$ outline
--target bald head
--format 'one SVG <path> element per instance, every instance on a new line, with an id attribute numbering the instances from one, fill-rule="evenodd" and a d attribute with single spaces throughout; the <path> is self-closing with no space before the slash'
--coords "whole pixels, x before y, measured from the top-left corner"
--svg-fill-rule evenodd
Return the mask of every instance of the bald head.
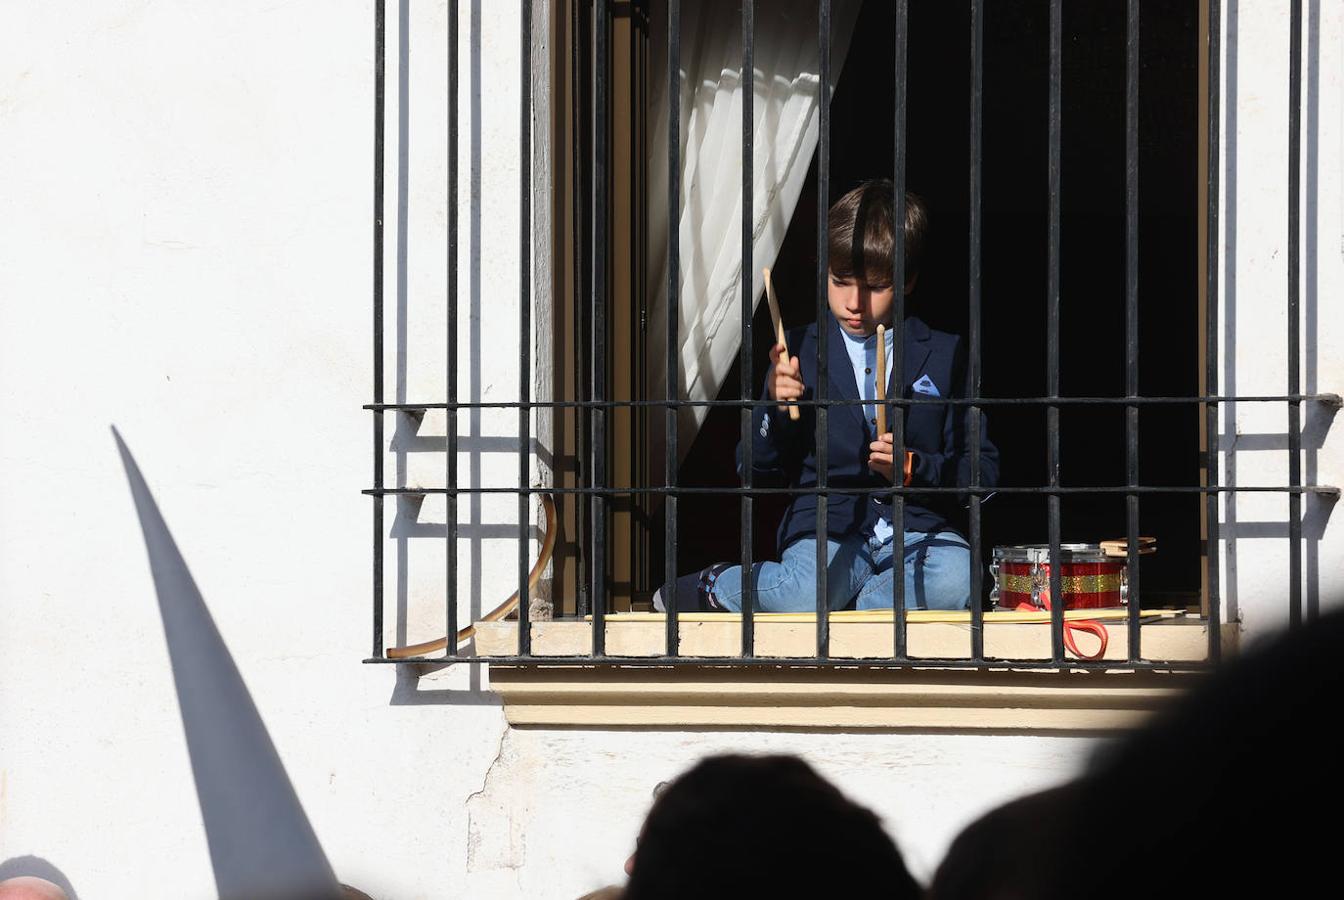
<path id="1" fill-rule="evenodd" d="M 0 900 L 70 900 L 65 891 L 52 882 L 33 876 L 22 876 L 0 881 Z"/>

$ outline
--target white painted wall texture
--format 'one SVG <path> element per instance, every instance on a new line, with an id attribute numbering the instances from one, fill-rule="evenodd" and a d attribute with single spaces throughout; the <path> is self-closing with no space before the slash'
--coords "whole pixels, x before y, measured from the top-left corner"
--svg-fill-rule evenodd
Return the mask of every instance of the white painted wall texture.
<path id="1" fill-rule="evenodd" d="M 33 855 L 59 867 L 81 897 L 210 897 L 214 885 L 142 542 L 108 428 L 115 422 L 132 448 L 250 689 L 338 875 L 379 897 L 569 897 L 616 879 L 655 786 L 711 751 L 798 752 L 883 816 L 918 873 L 927 875 L 958 828 L 992 805 L 1074 773 L 1093 743 L 1087 737 L 510 729 L 478 674 L 454 669 L 420 679 L 359 661 L 369 652 L 370 421 L 371 343 L 372 5 L 368 2 L 23 4 L 0 35 L 0 611 L 0 861 Z M 1227 3 L 1223 319 L 1226 391 L 1280 393 L 1285 382 L 1284 296 L 1287 37 L 1279 3 Z M 445 5 L 404 2 L 388 10 L 387 400 L 440 400 L 445 389 Z M 517 397 L 518 18 L 511 3 L 462 0 L 461 383 L 464 400 Z M 1304 389 L 1341 390 L 1344 204 L 1339 162 L 1344 121 L 1344 10 L 1310 1 L 1304 155 Z M 422 640 L 440 634 L 444 570 L 443 503 L 414 510 L 387 502 L 388 640 Z M 1225 552 L 1224 593 L 1252 633 L 1278 622 L 1286 584 L 1282 498 L 1238 498 Z M 462 612 L 503 599 L 516 573 L 515 500 L 462 501 Z M 516 412 L 462 413 L 462 483 L 516 485 Z M 1239 484 L 1284 479 L 1283 418 L 1241 404 L 1221 445 Z M 443 416 L 388 418 L 388 481 L 442 485 Z M 1341 529 L 1329 506 L 1307 500 L 1307 573 L 1323 605 L 1341 593 Z M 1307 479 L 1344 482 L 1344 450 L 1320 410 L 1307 409 Z"/>
<path id="2" fill-rule="evenodd" d="M 1286 5 L 1272 2 L 1224 2 L 1224 20 L 1220 320 L 1221 392 L 1231 395 L 1281 395 L 1287 393 L 1288 179 L 1289 28 Z M 1304 2 L 1301 229 L 1302 290 L 1301 387 L 1307 393 L 1344 391 L 1344 319 L 1338 297 L 1344 285 L 1344 182 L 1341 178 L 1341 139 L 1344 133 L 1344 10 L 1339 3 Z M 1242 494 L 1223 500 L 1221 516 L 1221 577 L 1226 619 L 1240 620 L 1249 639 L 1268 634 L 1287 622 L 1289 605 L 1288 504 L 1285 494 Z M 1219 438 L 1222 485 L 1283 485 L 1288 481 L 1287 414 L 1284 404 L 1240 404 L 1225 406 Z M 1303 599 L 1324 609 L 1344 603 L 1344 572 L 1330 562 L 1344 553 L 1344 525 L 1332 502 L 1309 495 L 1303 498 Z M 1303 404 L 1304 484 L 1344 485 L 1344 435 L 1333 411 L 1316 403 Z"/>
<path id="3" fill-rule="evenodd" d="M 0 35 L 0 197 L 0 498 L 0 860 L 33 854 L 60 868 L 84 898 L 209 898 L 214 889 L 144 548 L 108 427 L 115 422 L 136 455 L 247 682 L 338 875 L 384 896 L 436 897 L 462 882 L 466 866 L 465 799 L 480 783 L 499 743 L 503 715 L 487 695 L 439 707 L 403 705 L 393 669 L 360 665 L 369 650 L 370 520 L 370 415 L 358 407 L 371 399 L 372 3 L 69 2 L 12 7 Z M 417 253 L 442 246 L 442 177 L 411 182 L 411 225 L 427 234 Z M 409 272 L 407 292 L 431 306 L 433 265 Z M 443 33 L 441 9 L 416 3 L 419 34 Z M 428 101 L 417 115 L 442 147 L 442 114 Z M 507 17 L 486 10 L 484 40 L 509 29 Z M 498 124 L 488 119 L 483 139 L 499 158 Z M 516 64 L 502 59 L 495 82 L 516 82 Z M 506 157 L 485 172 L 485 190 L 510 167 Z M 396 293 L 389 289 L 389 344 L 395 342 Z M 390 108 L 395 110 L 397 67 L 389 73 Z M 395 281 L 395 243 L 389 246 L 389 280 Z"/>

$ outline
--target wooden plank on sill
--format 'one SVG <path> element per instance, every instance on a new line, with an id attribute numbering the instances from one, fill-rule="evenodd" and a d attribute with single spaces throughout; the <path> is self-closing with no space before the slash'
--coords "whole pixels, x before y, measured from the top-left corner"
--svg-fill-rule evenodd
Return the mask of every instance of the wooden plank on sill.
<path id="1" fill-rule="evenodd" d="M 1183 619 L 1174 614 L 1146 617 L 1140 634 L 1144 659 L 1175 662 L 1197 662 L 1207 658 L 1206 624 L 1200 619 Z M 985 617 L 985 651 L 987 658 L 1010 660 L 1047 660 L 1050 655 L 1050 627 L 1047 620 L 1022 621 L 1018 615 L 988 613 Z M 952 613 L 911 618 L 908 633 L 911 658 L 970 658 L 970 627 L 967 615 Z M 833 616 L 831 631 L 831 656 L 840 659 L 876 659 L 889 657 L 892 640 L 889 610 L 885 622 L 873 614 Z M 812 656 L 815 651 L 815 624 L 810 614 L 789 614 L 775 617 L 763 615 L 756 619 L 756 652 L 761 657 L 795 658 Z M 607 654 L 633 658 L 662 656 L 666 647 L 662 614 L 632 613 L 607 617 Z M 736 615 L 686 616 L 681 628 L 683 656 L 712 658 L 732 657 L 740 654 L 740 620 Z M 591 648 L 591 622 L 582 619 L 533 623 L 533 654 L 539 657 L 587 655 Z M 517 623 L 478 623 L 475 652 L 482 657 L 514 656 L 517 645 Z M 1109 637 L 1105 660 L 1122 661 L 1128 657 L 1127 623 L 1121 617 L 1105 621 Z M 1083 649 L 1094 647 L 1095 637 L 1082 634 L 1078 639 Z"/>

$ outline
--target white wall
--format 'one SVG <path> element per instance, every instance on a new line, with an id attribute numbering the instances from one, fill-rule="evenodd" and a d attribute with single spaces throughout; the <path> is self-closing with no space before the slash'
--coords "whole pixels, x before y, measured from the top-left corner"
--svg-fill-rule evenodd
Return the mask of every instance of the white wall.
<path id="1" fill-rule="evenodd" d="M 918 873 L 926 874 L 961 825 L 999 801 L 1070 775 L 1092 743 L 1088 738 L 962 735 L 510 730 L 477 673 L 455 669 L 416 680 L 360 661 L 369 652 L 370 484 L 371 315 L 372 3 L 297 2 L 26 4 L 0 34 L 0 502 L 0 860 L 32 854 L 59 866 L 82 897 L 207 897 L 214 888 L 142 541 L 108 428 L 115 422 L 134 451 L 250 688 L 338 875 L 386 897 L 570 896 L 617 877 L 654 787 L 709 751 L 796 751 L 884 816 Z M 462 397 L 514 400 L 517 390 L 517 19 L 510 3 L 462 0 Z M 445 245 L 444 4 L 410 4 L 405 165 L 401 162 L 397 3 L 388 23 L 387 400 L 437 400 L 443 397 Z M 1236 238 L 1235 279 L 1223 279 L 1236 330 L 1228 345 L 1239 393 L 1282 391 L 1286 40 L 1278 4 L 1224 3 L 1237 10 L 1236 71 L 1236 138 L 1224 224 Z M 1341 227 L 1341 10 L 1322 3 L 1314 159 L 1315 200 L 1303 208 L 1315 228 L 1304 295 L 1317 369 L 1305 389 L 1340 390 Z M 441 633 L 444 552 L 441 503 L 427 502 L 416 521 L 387 501 L 388 640 L 398 640 L 403 589 L 409 641 Z M 1281 544 L 1253 537 L 1247 523 L 1283 521 L 1284 502 L 1238 499 L 1236 555 L 1226 554 L 1225 592 L 1253 631 L 1271 624 L 1282 596 Z M 503 599 L 516 571 L 515 500 L 462 501 L 462 611 Z M 516 412 L 462 414 L 464 482 L 516 485 Z M 443 417 L 432 415 L 413 433 L 404 417 L 389 416 L 388 478 L 441 486 Z M 1332 521 L 1309 549 L 1325 595 L 1338 593 L 1339 523 Z M 1267 483 L 1284 477 L 1283 452 L 1239 447 L 1238 482 Z M 1344 482 L 1338 434 L 1307 456 L 1321 484 Z M 1235 410 L 1242 439 L 1284 429 L 1245 404 Z"/>
<path id="2" fill-rule="evenodd" d="M 1090 738 L 1019 735 L 915 734 L 844 735 L 839 733 L 627 730 L 550 731 L 517 727 L 506 732 L 498 761 L 468 805 L 468 892 L 471 896 L 576 897 L 584 887 L 620 882 L 622 867 L 659 783 L 671 780 L 703 756 L 714 753 L 793 753 L 805 758 L 851 797 L 878 812 L 917 877 L 930 876 L 953 837 L 974 818 L 1018 795 L 1058 783 L 1076 772 L 1093 746 Z M 734 835 L 709 835 L 703 852 L 732 852 Z"/>
<path id="3" fill-rule="evenodd" d="M 1224 12 L 1222 240 L 1220 332 L 1221 393 L 1239 395 L 1281 395 L 1287 393 L 1288 353 L 1287 345 L 1289 28 L 1285 5 L 1271 2 L 1224 2 Z M 1344 183 L 1341 179 L 1341 139 L 1344 135 L 1344 10 L 1338 3 L 1304 2 L 1301 230 L 1302 281 L 1301 386 L 1304 393 L 1344 393 L 1344 322 L 1338 298 L 1344 285 Z M 1222 501 L 1221 578 L 1226 620 L 1241 620 L 1245 634 L 1253 640 L 1287 624 L 1289 602 L 1288 503 L 1285 494 L 1246 494 Z M 1220 479 L 1223 485 L 1285 485 L 1288 479 L 1287 416 L 1285 404 L 1244 403 L 1225 406 L 1220 433 Z M 1344 603 L 1344 572 L 1330 562 L 1344 553 L 1344 526 L 1333 501 L 1303 497 L 1303 597 L 1324 609 Z M 1304 483 L 1340 486 L 1344 481 L 1344 437 L 1333 410 L 1311 402 L 1302 406 Z"/>
<path id="4" fill-rule="evenodd" d="M 0 36 L 0 392 L 0 860 L 32 854 L 59 867 L 83 898 L 210 897 L 213 884 L 144 549 L 108 425 L 117 424 L 135 453 L 247 682 L 338 875 L 387 896 L 431 898 L 462 878 L 466 853 L 465 799 L 481 782 L 503 732 L 502 715 L 488 694 L 437 707 L 400 705 L 394 668 L 360 665 L 369 650 L 370 570 L 370 415 L 359 407 L 371 399 L 372 3 L 132 2 L 26 4 L 11 10 Z M 442 176 L 411 181 L 410 226 L 427 234 L 414 253 L 442 253 Z M 443 35 L 442 9 L 417 3 L 416 33 Z M 486 42 L 516 35 L 492 2 L 483 16 Z M 409 272 L 409 292 L 428 303 L 437 287 L 426 266 Z M 502 85 L 516 75 L 516 58 L 503 53 L 490 77 Z M 487 115 L 482 140 L 496 153 L 501 125 Z M 417 114 L 428 132 L 443 115 L 431 101 Z M 389 345 L 394 344 L 395 292 L 389 288 Z M 389 107 L 395 109 L 397 68 L 390 64 Z M 395 251 L 389 243 L 389 284 L 395 281 Z M 431 388 L 412 381 L 407 393 L 424 396 Z M 397 41 L 394 2 L 388 43 Z M 486 177 L 507 177 L 502 161 Z"/>

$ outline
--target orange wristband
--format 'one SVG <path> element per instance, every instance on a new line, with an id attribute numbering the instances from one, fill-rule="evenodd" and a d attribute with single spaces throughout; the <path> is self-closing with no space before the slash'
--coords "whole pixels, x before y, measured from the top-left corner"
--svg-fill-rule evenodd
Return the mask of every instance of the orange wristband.
<path id="1" fill-rule="evenodd" d="M 913 452 L 908 450 L 905 452 L 904 467 L 904 475 L 903 486 L 910 486 L 912 480 Z"/>

